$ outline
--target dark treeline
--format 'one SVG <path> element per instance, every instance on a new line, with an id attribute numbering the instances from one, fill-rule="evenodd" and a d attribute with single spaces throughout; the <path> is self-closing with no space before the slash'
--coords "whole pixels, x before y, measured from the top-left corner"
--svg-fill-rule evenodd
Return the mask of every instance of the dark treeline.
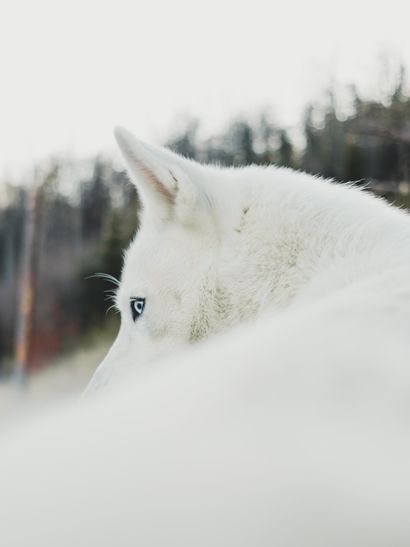
<path id="1" fill-rule="evenodd" d="M 96 159 L 86 161 L 80 166 L 62 160 L 49 167 L 40 178 L 41 212 L 36 238 L 38 249 L 36 267 L 35 308 L 31 354 L 31 366 L 36 368 L 49 358 L 76 342 L 91 330 L 100 328 L 109 305 L 106 290 L 113 288 L 105 280 L 88 277 L 98 272 L 109 272 L 117 277 L 120 273 L 122 260 L 122 249 L 137 228 L 138 196 L 123 172 L 116 171 L 108 160 Z M 18 187 L 4 184 L 2 189 L 3 195 L 3 205 L 0 211 L 0 359 L 13 354 L 18 305 L 24 229 L 27 221 L 26 214 L 30 193 L 25 187 Z M 70 192 L 65 189 L 69 182 Z"/>
<path id="2" fill-rule="evenodd" d="M 71 345 L 95 328 L 101 328 L 109 303 L 107 290 L 113 288 L 106 281 L 96 278 L 86 279 L 97 272 L 106 272 L 116 277 L 120 275 L 123 249 L 138 226 L 139 198 L 123 172 L 118 172 L 108 159 L 96 158 L 78 163 L 63 160 L 55 161 L 34 176 L 41 192 L 41 219 L 37 232 L 38 252 L 31 365 L 35 367 Z M 166 144 L 184 156 L 221 165 L 270 164 L 293 167 L 341 181 L 356 181 L 406 205 L 410 186 L 410 98 L 406 95 L 402 70 L 393 91 L 383 101 L 363 100 L 355 89 L 351 89 L 351 104 L 347 114 L 338 112 L 335 93 L 329 93 L 326 104 L 307 107 L 297 137 L 298 147 L 291 131 L 274 123 L 266 113 L 255 119 L 235 119 L 223 132 L 202 139 L 199 121 L 189 121 L 181 132 L 171 137 Z M 4 181 L 0 191 L 0 367 L 13 356 L 23 237 L 29 193 L 26 186 L 16 186 Z"/>
<path id="3" fill-rule="evenodd" d="M 192 120 L 181 133 L 170 138 L 167 145 L 179 153 L 197 160 L 225 165 L 270 164 L 292 167 L 340 181 L 362 181 L 397 192 L 399 183 L 410 181 L 410 99 L 404 92 L 404 71 L 402 70 L 392 93 L 382 101 L 362 99 L 355 88 L 351 88 L 350 113 L 342 115 L 337 110 L 337 98 L 334 92 L 329 92 L 327 104 L 318 106 L 307 105 L 301 126 L 304 145 L 298 148 L 294 144 L 288 130 L 275 124 L 267 114 L 262 114 L 256 121 L 236 120 L 222 133 L 204 140 L 198 139 L 200 123 Z"/>

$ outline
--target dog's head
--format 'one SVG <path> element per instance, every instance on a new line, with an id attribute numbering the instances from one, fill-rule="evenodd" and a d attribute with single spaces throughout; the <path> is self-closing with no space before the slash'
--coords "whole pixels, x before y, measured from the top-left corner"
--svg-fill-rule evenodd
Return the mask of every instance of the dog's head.
<path id="1" fill-rule="evenodd" d="M 245 231 L 248 212 L 246 184 L 239 170 L 204 166 L 179 156 L 166 149 L 145 145 L 124 129 L 116 129 L 116 138 L 126 162 L 129 175 L 139 192 L 142 203 L 141 228 L 125 254 L 124 266 L 116 297 L 116 305 L 121 315 L 121 326 L 116 340 L 108 355 L 98 368 L 88 388 L 93 390 L 106 383 L 114 374 L 139 363 L 148 362 L 159 355 L 198 340 L 252 315 L 252 290 L 247 294 L 241 284 L 241 266 L 244 262 L 243 250 L 239 243 Z"/>

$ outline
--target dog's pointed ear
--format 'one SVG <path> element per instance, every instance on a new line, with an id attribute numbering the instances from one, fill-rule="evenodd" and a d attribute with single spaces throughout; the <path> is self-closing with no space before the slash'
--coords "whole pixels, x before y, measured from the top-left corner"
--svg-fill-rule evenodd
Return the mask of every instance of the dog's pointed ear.
<path id="1" fill-rule="evenodd" d="M 195 185 L 189 172 L 193 170 L 189 161 L 164 148 L 151 146 L 139 140 L 124 128 L 118 127 L 115 130 L 115 136 L 128 168 L 129 173 L 141 197 L 143 207 L 151 213 L 164 219 L 177 218 L 185 223 L 194 222 L 197 215 L 201 216 L 199 208 L 208 207 L 209 201 L 199 187 Z"/>

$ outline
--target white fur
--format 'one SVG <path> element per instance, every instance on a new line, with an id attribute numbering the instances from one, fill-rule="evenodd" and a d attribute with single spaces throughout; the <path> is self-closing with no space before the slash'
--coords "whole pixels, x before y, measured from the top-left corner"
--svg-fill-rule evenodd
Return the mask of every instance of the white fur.
<path id="1" fill-rule="evenodd" d="M 410 543 L 410 417 L 409 396 L 410 384 L 408 314 L 406 306 L 387 297 L 379 303 L 387 317 L 381 321 L 372 304 L 372 291 L 356 291 L 354 316 L 341 291 L 332 301 L 325 299 L 297 314 L 289 314 L 236 330 L 201 347 L 130 375 L 127 382 L 84 401 L 82 407 L 61 410 L 5 439 L 0 446 L 0 536 L 7 547 L 109 547 L 114 546 L 177 547 L 272 547 L 408 547 Z M 317 329 L 326 325 L 325 334 Z"/>
<path id="2" fill-rule="evenodd" d="M 389 284 L 389 275 L 396 280 L 396 271 L 410 266 L 410 223 L 407 215 L 376 198 L 350 186 L 337 184 L 287 169 L 252 167 L 240 169 L 225 169 L 200 165 L 164 150 L 141 143 L 125 130 L 119 128 L 116 134 L 131 176 L 142 196 L 144 208 L 141 229 L 127 251 L 117 302 L 121 315 L 121 328 L 112 350 L 97 371 L 87 392 L 100 388 L 124 370 L 141 366 L 159 356 L 259 316 L 265 311 L 273 314 L 296 313 L 326 297 L 332 298 L 336 291 L 344 291 L 346 303 L 351 300 L 351 316 L 356 313 L 353 295 L 357 284 L 380 284 L 371 304 L 376 305 Z M 146 297 L 146 306 L 143 316 L 134 324 L 131 318 L 129 299 L 133 297 Z M 397 281 L 404 291 L 408 291 L 408 277 L 404 275 Z M 323 325 L 323 337 L 328 332 Z"/>
<path id="3" fill-rule="evenodd" d="M 410 364 L 410 224 L 407 215 L 362 192 L 287 170 L 271 168 L 221 169 L 196 165 L 162 150 L 146 147 L 122 130 L 117 134 L 132 176 L 136 180 L 145 204 L 142 228 L 127 253 L 118 299 L 122 322 L 118 338 L 96 374 L 89 391 L 111 384 L 94 397 L 87 397 L 79 407 L 63 409 L 5 439 L 0 446 L 0 540 L 7 547 L 178 546 L 257 547 L 408 547 L 410 543 Z M 139 320 L 132 322 L 129 297 L 146 296 L 146 310 Z M 113 380 L 126 370 L 132 372 L 117 386 Z M 176 347 L 187 351 L 172 354 Z"/>

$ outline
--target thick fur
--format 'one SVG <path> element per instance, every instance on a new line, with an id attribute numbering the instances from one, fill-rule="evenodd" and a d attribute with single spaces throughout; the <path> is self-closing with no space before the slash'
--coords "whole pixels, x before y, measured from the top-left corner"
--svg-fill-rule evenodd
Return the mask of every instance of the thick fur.
<path id="1" fill-rule="evenodd" d="M 298 314 L 288 314 L 235 330 L 208 343 L 149 367 L 140 367 L 119 385 L 86 399 L 81 406 L 58 409 L 42 420 L 2 439 L 0 450 L 0 518 L 2 545 L 9 547 L 101 547 L 142 545 L 148 547 L 247 547 L 254 544 L 260 547 L 408 547 L 410 543 L 410 417 L 409 396 L 410 386 L 408 309 L 398 301 L 382 298 L 383 320 L 372 303 L 372 290 L 364 294 L 358 286 L 354 315 L 342 292 L 331 301 L 326 298 Z M 317 328 L 327 326 L 325 336 Z"/>
<path id="2" fill-rule="evenodd" d="M 324 299 L 341 292 L 352 317 L 357 313 L 356 293 L 359 289 L 364 294 L 373 287 L 375 292 L 369 306 L 378 308 L 392 289 L 408 294 L 409 280 L 407 273 L 397 274 L 410 266 L 410 222 L 407 214 L 389 206 L 383 201 L 348 185 L 341 185 L 287 169 L 253 167 L 228 169 L 200 165 L 177 156 L 166 150 L 151 147 L 138 141 L 124 129 L 118 129 L 117 137 L 131 176 L 141 194 L 144 207 L 141 229 L 125 255 L 124 269 L 117 297 L 117 305 L 121 313 L 121 328 L 113 348 L 96 373 L 89 387 L 89 392 L 101 387 L 125 370 L 138 367 L 160 356 L 223 331 L 237 324 L 250 321 L 264 314 L 279 315 L 285 312 L 297 314 Z M 146 306 L 143 316 L 134 324 L 130 312 L 130 297 L 146 297 Z M 318 336 L 327 337 L 330 326 L 317 324 Z M 379 310 L 381 318 L 385 313 L 384 308 Z"/>
<path id="3" fill-rule="evenodd" d="M 117 299 L 122 325 L 115 344 L 95 374 L 87 393 L 101 391 L 78 406 L 64 408 L 2 440 L 0 451 L 0 539 L 8 547 L 176 546 L 257 547 L 408 547 L 410 543 L 410 335 L 410 223 L 407 215 L 361 191 L 288 170 L 251 167 L 241 170 L 199 166 L 163 150 L 145 146 L 121 129 L 117 136 L 131 173 L 145 202 L 141 229 L 128 251 Z M 144 314 L 134 322 L 129 305 L 132 297 L 146 297 Z"/>

